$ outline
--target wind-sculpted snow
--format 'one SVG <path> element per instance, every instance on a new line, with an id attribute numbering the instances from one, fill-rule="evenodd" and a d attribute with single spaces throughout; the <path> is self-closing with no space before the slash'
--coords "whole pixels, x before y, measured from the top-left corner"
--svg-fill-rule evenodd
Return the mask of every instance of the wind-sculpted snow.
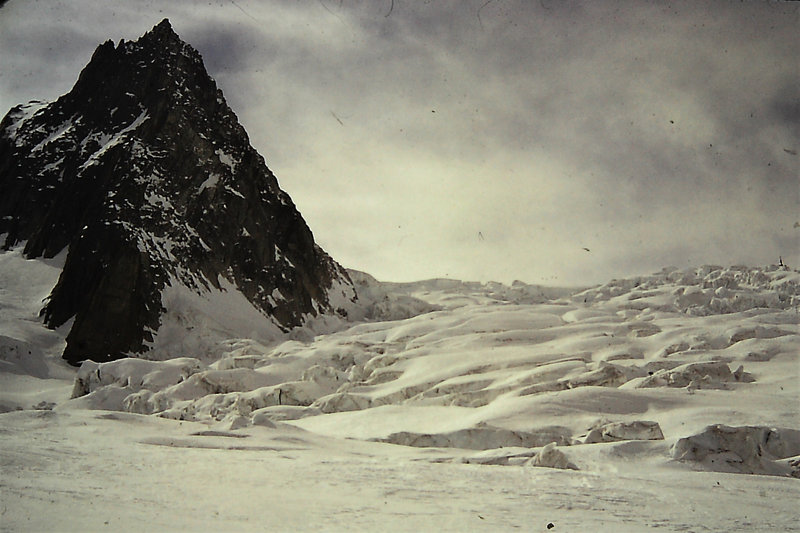
<path id="1" fill-rule="evenodd" d="M 592 428 L 582 443 L 588 444 L 604 442 L 612 442 L 628 440 L 663 440 L 664 436 L 660 427 L 657 422 L 649 421 L 638 421 L 629 423 L 620 422 L 616 423 L 601 423 Z"/>
<path id="2" fill-rule="evenodd" d="M 685 437 L 687 428 L 697 423 L 774 420 L 755 408 L 724 412 L 727 402 L 755 393 L 760 403 L 772 360 L 787 368 L 797 363 L 798 273 L 780 269 L 706 268 L 685 272 L 667 270 L 653 276 L 614 282 L 570 295 L 567 290 L 545 290 L 517 282 L 513 287 L 439 280 L 409 284 L 381 284 L 365 274 L 350 272 L 363 300 L 359 310 L 351 306 L 348 314 L 370 320 L 333 333 L 266 345 L 244 339 L 230 342 L 209 365 L 187 357 L 160 362 L 133 360 L 85 364 L 79 372 L 74 393 L 85 405 L 237 427 L 287 421 L 313 432 L 410 446 L 474 450 L 540 448 L 552 442 L 562 447 L 637 440 L 655 441 Z M 767 412 L 774 412 L 798 390 L 778 389 Z M 710 401 L 720 407 L 722 420 L 709 419 L 716 410 L 696 413 Z M 430 423 L 422 413 L 438 413 Z M 699 295 L 686 307 L 686 295 Z M 776 472 L 753 465 L 752 471 Z M 723 301 L 720 288 L 731 292 Z"/>
<path id="3" fill-rule="evenodd" d="M 120 511 L 122 525 L 137 523 L 142 501 L 176 508 L 188 529 L 204 529 L 220 515 L 237 529 L 251 529 L 255 521 L 289 529 L 344 529 L 354 520 L 372 531 L 377 522 L 359 522 L 358 516 L 382 515 L 389 529 L 467 529 L 484 522 L 496 531 L 537 523 L 633 532 L 661 526 L 674 530 L 795 530 L 800 470 L 800 337 L 798 333 L 797 272 L 778 268 L 669 270 L 592 289 L 551 289 L 516 282 L 511 286 L 442 280 L 400 284 L 380 283 L 364 273 L 349 272 L 360 298 L 339 301 L 348 317 L 312 318 L 286 334 L 276 329 L 233 291 L 197 294 L 175 289 L 164 297 L 165 318 L 149 359 L 128 358 L 102 363 L 88 361 L 76 372 L 57 359 L 64 342 L 37 324 L 39 304 L 58 276 L 51 267 L 11 251 L 1 254 L 4 306 L 0 306 L 0 324 L 8 333 L 0 338 L 0 434 L 4 457 L 0 486 L 11 504 L 3 519 L 21 528 L 27 512 L 43 530 L 54 524 L 31 512 L 30 496 L 70 510 L 86 497 Z M 463 502 L 457 528 L 434 519 L 447 513 L 437 502 Z M 218 507 L 218 501 L 247 501 L 267 490 L 258 506 L 239 507 L 236 518 Z M 91 530 L 106 526 L 87 515 L 74 519 Z M 25 270 L 34 284 L 20 284 L 15 276 Z M 157 499 L 152 494 L 154 484 L 170 485 Z M 160 529 L 171 529 L 172 517 L 157 522 Z M 296 509 L 282 515 L 274 501 Z M 311 497 L 321 508 L 307 508 Z"/>
<path id="4" fill-rule="evenodd" d="M 705 266 L 698 269 L 680 270 L 676 268 L 666 268 L 657 274 L 624 280 L 614 280 L 604 285 L 578 293 L 574 298 L 588 302 L 596 302 L 625 309 L 638 310 L 652 308 L 668 311 L 676 311 L 695 316 L 704 316 L 748 311 L 755 308 L 778 309 L 792 309 L 800 305 L 800 275 L 795 271 L 775 266 L 764 269 L 757 269 L 741 266 L 725 268 L 718 266 Z"/>
<path id="5" fill-rule="evenodd" d="M 789 475 L 800 478 L 800 430 L 759 426 L 732 427 L 718 424 L 706 428 L 700 433 L 678 440 L 673 447 L 672 454 L 677 461 L 691 461 L 711 470 L 747 473 L 767 473 L 777 475 Z"/>

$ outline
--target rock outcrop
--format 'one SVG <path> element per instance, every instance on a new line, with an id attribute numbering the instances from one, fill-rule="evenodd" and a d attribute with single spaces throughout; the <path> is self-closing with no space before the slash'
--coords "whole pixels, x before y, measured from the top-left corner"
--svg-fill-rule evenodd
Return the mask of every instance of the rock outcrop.
<path id="1" fill-rule="evenodd" d="M 135 42 L 105 43 L 98 47 L 72 90 L 51 104 L 35 103 L 13 107 L 0 124 L 0 246 L 7 249 L 24 241 L 26 257 L 53 257 L 68 248 L 64 269 L 42 311 L 46 326 L 56 329 L 74 317 L 63 358 L 74 364 L 87 359 L 106 361 L 146 351 L 164 311 L 160 294 L 166 286 L 181 284 L 197 292 L 233 285 L 260 311 L 284 331 L 303 324 L 307 317 L 336 312 L 357 298 L 348 274 L 315 243 L 313 235 L 290 199 L 256 150 L 203 64 L 200 53 L 180 39 L 166 19 Z"/>

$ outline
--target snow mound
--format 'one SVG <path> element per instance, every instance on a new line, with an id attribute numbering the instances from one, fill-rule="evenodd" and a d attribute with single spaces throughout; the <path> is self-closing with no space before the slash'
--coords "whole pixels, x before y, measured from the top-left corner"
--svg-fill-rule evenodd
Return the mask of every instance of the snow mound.
<path id="1" fill-rule="evenodd" d="M 91 393 L 105 386 L 116 385 L 127 387 L 137 390 L 145 389 L 152 390 L 159 390 L 169 385 L 179 383 L 202 369 L 204 365 L 196 359 L 188 358 L 178 358 L 163 362 L 145 360 L 134 358 L 127 358 L 105 363 L 84 362 L 76 375 L 72 398 L 77 398 Z"/>
<path id="2" fill-rule="evenodd" d="M 639 388 L 658 387 L 687 387 L 692 390 L 697 389 L 714 388 L 718 389 L 725 388 L 728 383 L 743 382 L 753 382 L 752 376 L 744 371 L 742 364 L 732 373 L 727 363 L 717 361 L 690 363 L 670 369 L 662 369 L 634 384 Z"/>
<path id="3" fill-rule="evenodd" d="M 654 421 L 635 421 L 633 422 L 612 422 L 598 424 L 591 428 L 583 442 L 587 444 L 622 441 L 627 440 L 664 440 L 664 435 L 658 423 Z"/>
<path id="4" fill-rule="evenodd" d="M 578 470 L 577 466 L 571 462 L 565 453 L 557 448 L 556 442 L 551 442 L 543 447 L 528 463 L 530 466 L 563 469 Z"/>
<path id="5" fill-rule="evenodd" d="M 478 450 L 484 450 L 513 447 L 532 448 L 543 446 L 549 443 L 557 443 L 561 445 L 569 445 L 571 441 L 571 430 L 561 427 L 553 427 L 545 428 L 535 431 L 516 431 L 484 425 L 478 427 L 460 430 L 454 432 L 437 434 L 424 434 L 408 432 L 402 432 L 394 433 L 385 438 L 376 440 L 393 444 L 418 447 L 455 448 Z"/>
<path id="6" fill-rule="evenodd" d="M 705 469 L 715 471 L 800 477 L 800 471 L 797 467 L 800 451 L 800 430 L 759 426 L 748 426 L 734 427 L 718 424 L 706 427 L 701 433 L 680 439 L 672 447 L 672 456 L 675 460 L 694 463 Z"/>
<path id="7" fill-rule="evenodd" d="M 205 365 L 196 359 L 188 358 L 178 358 L 162 362 L 131 358 L 127 358 L 104 363 L 96 363 L 92 361 L 85 361 L 79 369 L 75 378 L 72 394 L 72 398 L 81 400 L 74 403 L 90 408 L 125 411 L 148 414 L 152 411 L 142 408 L 141 397 L 152 395 L 153 391 L 159 391 L 171 385 L 179 384 L 202 369 Z"/>

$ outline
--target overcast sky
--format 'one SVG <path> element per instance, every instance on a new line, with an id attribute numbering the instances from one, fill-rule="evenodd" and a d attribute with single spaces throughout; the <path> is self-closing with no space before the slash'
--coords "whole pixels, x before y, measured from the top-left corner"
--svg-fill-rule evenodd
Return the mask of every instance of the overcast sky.
<path id="1" fill-rule="evenodd" d="M 383 280 L 411 280 L 435 277 L 556 284 L 583 284 L 656 271 L 667 265 L 684 266 L 776 263 L 780 255 L 792 267 L 800 267 L 800 71 L 800 7 L 794 2 L 580 2 L 541 0 L 284 0 L 189 1 L 11 0 L 0 9 L 0 115 L 16 104 L 35 99 L 51 100 L 68 91 L 100 41 L 136 38 L 167 16 L 178 34 L 202 53 L 207 67 L 282 186 L 291 195 L 322 247 L 344 266 L 364 270 Z"/>

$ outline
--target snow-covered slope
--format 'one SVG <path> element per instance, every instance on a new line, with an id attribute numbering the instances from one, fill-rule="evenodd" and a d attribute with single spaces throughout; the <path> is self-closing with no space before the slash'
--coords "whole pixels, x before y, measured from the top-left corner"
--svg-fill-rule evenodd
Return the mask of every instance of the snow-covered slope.
<path id="1" fill-rule="evenodd" d="M 355 323 L 311 324 L 284 335 L 220 340 L 224 327 L 171 338 L 175 358 L 164 360 L 125 359 L 101 364 L 86 362 L 69 381 L 61 379 L 59 393 L 36 397 L 39 370 L 6 354 L 4 383 L 23 383 L 27 395 L 1 393 L 2 406 L 25 409 L 1 414 L 3 520 L 13 529 L 56 525 L 55 516 L 85 500 L 93 501 L 97 512 L 77 515 L 69 528 L 95 530 L 111 523 L 124 530 L 137 529 L 137 514 L 158 501 L 153 526 L 166 529 L 383 530 L 530 529 L 636 531 L 654 527 L 670 530 L 796 530 L 796 503 L 800 494 L 800 339 L 798 328 L 800 273 L 783 268 L 704 267 L 692 270 L 667 269 L 656 274 L 585 289 L 553 289 L 516 282 L 511 286 L 436 280 L 407 284 L 380 283 L 364 273 L 349 272 L 361 299 L 347 314 Z M 35 337 L 37 327 L 15 328 L 13 338 L 41 348 L 41 364 L 51 364 L 59 349 Z M 30 291 L 12 300 L 20 311 L 46 291 Z M 25 261 L 7 251 L 1 261 Z M 15 322 L 3 314 L 3 328 Z M 80 483 L 67 481 L 86 472 Z"/>

